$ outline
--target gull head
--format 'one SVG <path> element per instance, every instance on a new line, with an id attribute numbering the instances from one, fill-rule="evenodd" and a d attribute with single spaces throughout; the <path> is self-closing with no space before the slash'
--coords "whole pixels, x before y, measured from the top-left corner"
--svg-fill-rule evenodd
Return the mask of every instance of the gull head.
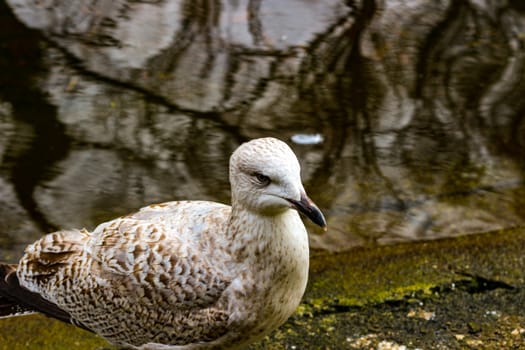
<path id="1" fill-rule="evenodd" d="M 313 222 L 326 229 L 326 222 L 324 216 L 315 204 L 310 200 L 306 194 L 300 178 L 300 165 L 294 153 L 286 143 L 274 138 L 260 138 L 242 144 L 232 155 L 230 159 L 230 177 L 233 205 L 240 205 L 247 209 L 260 215 L 278 215 L 291 208 L 297 210 L 305 215 Z"/>

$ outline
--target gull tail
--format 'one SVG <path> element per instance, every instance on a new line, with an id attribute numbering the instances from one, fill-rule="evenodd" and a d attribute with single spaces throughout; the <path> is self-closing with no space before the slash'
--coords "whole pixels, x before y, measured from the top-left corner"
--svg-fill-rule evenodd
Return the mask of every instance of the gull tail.
<path id="1" fill-rule="evenodd" d="M 41 297 L 40 295 L 29 290 L 20 285 L 16 272 L 17 264 L 0 263 L 0 318 L 21 315 L 29 313 L 39 312 L 45 315 L 67 323 L 73 324 L 87 330 L 89 329 L 78 322 L 75 322 L 67 312 L 61 309 L 55 304 Z"/>
<path id="2" fill-rule="evenodd" d="M 3 317 L 15 316 L 35 312 L 34 310 L 26 306 L 19 303 L 14 299 L 9 297 L 10 284 L 9 280 L 12 280 L 11 274 L 16 275 L 16 265 L 12 264 L 8 264 L 0 263 L 0 318 Z"/>

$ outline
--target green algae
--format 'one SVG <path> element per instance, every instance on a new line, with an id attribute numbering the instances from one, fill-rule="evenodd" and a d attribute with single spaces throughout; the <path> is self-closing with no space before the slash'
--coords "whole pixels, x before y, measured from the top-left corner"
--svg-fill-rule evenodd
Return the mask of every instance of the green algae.
<path id="1" fill-rule="evenodd" d="M 481 275 L 505 282 L 523 284 L 525 280 L 524 268 L 525 256 L 520 253 L 525 251 L 525 235 L 523 229 L 514 229 L 436 241 L 358 248 L 348 252 L 336 254 L 318 253 L 312 258 L 309 285 L 306 295 L 306 301 L 315 308 L 319 308 L 321 304 L 332 303 L 347 306 L 361 306 L 367 304 L 399 299 L 415 292 L 424 292 L 430 294 L 432 288 L 474 275 Z"/>
<path id="2" fill-rule="evenodd" d="M 52 349 L 56 350 L 83 349 L 99 349 L 103 347 L 107 348 L 108 344 L 105 340 L 91 333 L 74 326 L 68 325 L 56 320 L 37 314 L 0 319 L 0 350 Z"/>

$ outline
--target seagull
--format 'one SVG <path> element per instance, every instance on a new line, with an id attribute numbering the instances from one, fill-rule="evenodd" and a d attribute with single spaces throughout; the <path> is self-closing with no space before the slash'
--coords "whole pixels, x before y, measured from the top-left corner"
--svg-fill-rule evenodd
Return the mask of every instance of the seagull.
<path id="1" fill-rule="evenodd" d="M 58 231 L 47 235 L 27 247 L 18 264 L 0 263 L 0 311 L 32 310 L 94 332 L 118 347 L 130 349 L 185 349 L 237 349 L 262 338 L 285 322 L 298 306 L 306 288 L 309 263 L 309 252 L 307 232 L 298 212 L 326 230 L 326 221 L 320 210 L 306 194 L 300 178 L 300 165 L 294 153 L 286 143 L 274 138 L 260 138 L 241 144 L 231 156 L 229 166 L 231 189 L 231 206 L 209 201 L 176 201 L 150 205 L 134 213 L 100 224 L 90 233 L 86 229 Z"/>

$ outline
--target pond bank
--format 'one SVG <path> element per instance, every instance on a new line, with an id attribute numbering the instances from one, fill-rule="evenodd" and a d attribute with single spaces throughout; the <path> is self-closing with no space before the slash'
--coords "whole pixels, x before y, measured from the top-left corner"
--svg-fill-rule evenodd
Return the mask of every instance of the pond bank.
<path id="1" fill-rule="evenodd" d="M 435 241 L 356 249 L 342 254 L 332 255 L 323 253 L 313 256 L 309 287 L 298 313 L 269 339 L 251 348 L 256 349 L 516 349 L 525 348 L 525 229 L 516 229 Z"/>
<path id="2" fill-rule="evenodd" d="M 345 253 L 331 254 L 324 252 L 312 252 L 309 286 L 303 302 L 296 313 L 285 325 L 261 342 L 253 345 L 250 349 L 457 349 L 519 349 L 525 346 L 525 228 L 426 242 L 358 248 Z M 103 340 L 79 329 L 39 316 L 26 316 L 0 320 L 0 349 L 12 350 L 33 348 L 46 349 L 98 349 L 108 346 Z"/>

